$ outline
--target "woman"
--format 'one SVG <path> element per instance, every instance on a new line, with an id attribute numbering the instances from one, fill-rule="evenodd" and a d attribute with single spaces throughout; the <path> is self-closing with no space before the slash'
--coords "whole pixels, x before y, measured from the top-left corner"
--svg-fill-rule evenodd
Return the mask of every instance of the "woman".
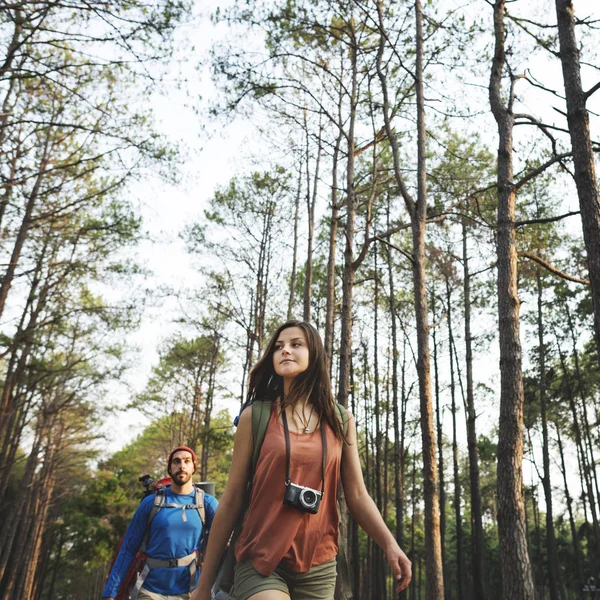
<path id="1" fill-rule="evenodd" d="M 252 464 L 252 401 L 264 399 L 272 401 L 271 415 L 254 475 L 250 501 L 240 536 L 237 541 L 234 593 L 236 600 L 333 600 L 335 587 L 338 523 L 336 502 L 338 485 L 341 479 L 348 509 L 359 524 L 384 551 L 394 574 L 398 592 L 406 588 L 411 581 L 411 564 L 388 529 L 364 484 L 358 452 L 355 420 L 350 412 L 346 436 L 330 387 L 323 344 L 316 328 L 302 321 L 288 321 L 275 332 L 264 354 L 250 374 L 247 408 L 242 412 L 235 437 L 232 463 L 228 482 L 213 521 L 206 556 L 198 586 L 190 600 L 208 600 L 219 562 L 235 524 L 244 506 L 244 492 Z"/>

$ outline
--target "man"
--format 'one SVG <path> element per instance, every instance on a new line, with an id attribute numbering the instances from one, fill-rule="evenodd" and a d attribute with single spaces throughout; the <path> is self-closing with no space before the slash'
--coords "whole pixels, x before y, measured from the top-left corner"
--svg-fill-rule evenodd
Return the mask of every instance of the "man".
<path id="1" fill-rule="evenodd" d="M 146 557 L 146 563 L 131 596 L 132 600 L 187 600 L 197 584 L 198 572 L 197 567 L 198 551 L 201 547 L 205 527 L 209 530 L 218 504 L 214 497 L 196 490 L 192 478 L 197 466 L 197 456 L 190 447 L 180 446 L 171 451 L 168 461 L 168 472 L 172 480 L 171 485 L 144 499 L 138 508 L 128 528 L 118 555 L 114 563 L 102 596 L 108 600 L 113 600 L 137 553 L 141 548 Z M 201 515 L 205 515 L 204 524 Z"/>

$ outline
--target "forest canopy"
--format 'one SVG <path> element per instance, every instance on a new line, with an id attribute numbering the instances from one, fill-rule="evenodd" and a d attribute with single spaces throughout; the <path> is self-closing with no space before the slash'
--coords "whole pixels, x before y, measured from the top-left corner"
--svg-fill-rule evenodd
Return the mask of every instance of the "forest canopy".
<path id="1" fill-rule="evenodd" d="M 600 204 L 596 159 L 600 146 L 600 8 L 590 0 L 479 0 L 462 4 L 449 0 L 256 0 L 201 3 L 161 0 L 100 3 L 25 1 L 0 4 L 0 251 L 5 255 L 0 265 L 0 589 L 7 600 L 99 599 L 117 546 L 143 494 L 139 476 L 164 477 L 168 452 L 180 443 L 196 448 L 198 480 L 216 482 L 217 498 L 224 489 L 231 461 L 235 416 L 246 397 L 248 376 L 277 326 L 290 317 L 312 322 L 323 336 L 335 397 L 356 416 L 362 470 L 370 495 L 413 564 L 413 581 L 404 599 L 578 599 L 600 579 Z M 149 269 L 140 250 L 148 241 L 148 208 L 136 200 L 149 187 L 162 187 L 162 210 L 175 210 L 170 197 L 192 181 L 198 189 L 176 232 L 181 255 L 162 257 L 176 274 L 184 262 L 192 274 L 167 285 Z M 393 599 L 393 582 L 383 552 L 342 512 L 356 599 Z M 212 190 L 193 177 L 197 162 L 207 161 L 213 140 L 243 132 L 243 143 L 230 147 L 233 166 Z M 208 149 L 196 157 L 189 144 L 163 126 L 161 110 L 174 113 L 180 101 L 192 115 Z M 139 385 L 127 385 L 142 352 L 133 339 L 151 346 L 155 360 Z M 122 437 L 133 418 L 138 431 L 119 450 L 110 444 L 107 423 Z M 136 338 L 150 315 L 160 314 L 161 335 Z M 202 56 L 194 50 L 195 38 L 211 39 Z M 153 253 L 162 254 L 164 240 L 154 239 Z"/>

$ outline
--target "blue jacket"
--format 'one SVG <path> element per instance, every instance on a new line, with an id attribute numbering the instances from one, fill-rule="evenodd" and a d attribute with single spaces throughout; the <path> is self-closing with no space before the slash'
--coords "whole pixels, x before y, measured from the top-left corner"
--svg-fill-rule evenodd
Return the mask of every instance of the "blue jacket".
<path id="1" fill-rule="evenodd" d="M 182 511 L 175 508 L 161 508 L 151 523 L 146 552 L 148 556 L 159 559 L 180 558 L 186 556 L 199 549 L 201 545 L 203 528 L 197 509 L 185 509 L 186 522 L 182 519 Z M 128 528 L 104 590 L 102 598 L 115 597 L 124 578 L 127 574 L 145 536 L 148 517 L 154 502 L 154 495 L 150 495 L 141 502 Z M 189 567 L 177 567 L 173 568 L 159 568 L 151 570 L 143 584 L 143 588 L 151 592 L 166 595 L 177 595 L 189 592 L 190 584 L 190 576 Z M 165 504 L 173 503 L 193 506 L 195 502 L 195 492 L 188 494 L 176 494 L 167 486 L 166 491 Z M 213 497 L 205 493 L 206 526 L 210 529 L 218 501 Z"/>

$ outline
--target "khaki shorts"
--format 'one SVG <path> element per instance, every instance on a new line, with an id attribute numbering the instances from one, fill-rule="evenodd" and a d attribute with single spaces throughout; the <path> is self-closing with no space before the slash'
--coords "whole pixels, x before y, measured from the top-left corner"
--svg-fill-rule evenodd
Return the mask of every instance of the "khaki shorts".
<path id="1" fill-rule="evenodd" d="M 233 596 L 236 600 L 247 600 L 253 595 L 266 590 L 278 590 L 290 595 L 292 600 L 333 600 L 336 580 L 336 558 L 314 567 L 306 573 L 296 573 L 280 565 L 275 570 L 270 576 L 264 576 L 257 572 L 249 561 L 244 561 L 235 564 L 235 574 Z"/>
<path id="2" fill-rule="evenodd" d="M 140 600 L 189 600 L 191 593 L 187 593 L 179 595 L 164 595 L 148 591 L 142 587 L 137 597 Z"/>

